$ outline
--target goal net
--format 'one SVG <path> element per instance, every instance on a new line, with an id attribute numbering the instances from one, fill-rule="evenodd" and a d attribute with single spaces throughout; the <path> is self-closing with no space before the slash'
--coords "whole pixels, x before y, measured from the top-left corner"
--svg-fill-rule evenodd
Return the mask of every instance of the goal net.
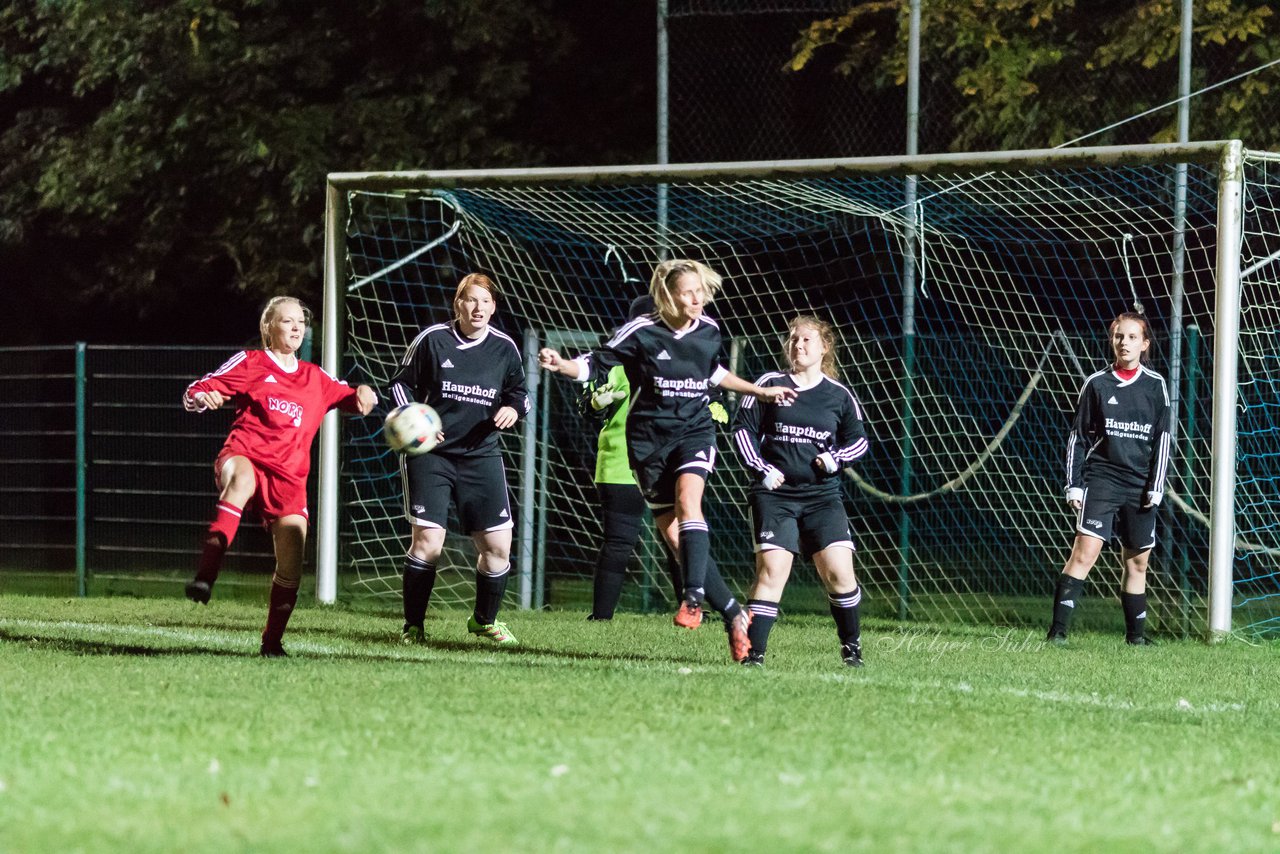
<path id="1" fill-rule="evenodd" d="M 871 449 L 843 482 L 868 612 L 907 619 L 1036 625 L 1047 619 L 1047 601 L 1074 534 L 1063 496 L 1063 446 L 1083 379 L 1109 362 L 1106 324 L 1118 313 L 1141 305 L 1157 334 L 1151 366 L 1167 378 L 1177 404 L 1177 448 L 1150 578 L 1152 625 L 1169 632 L 1201 631 L 1209 587 L 1212 435 L 1222 144 L 884 159 L 635 168 L 331 175 L 331 289 L 343 311 L 341 370 L 384 389 L 409 341 L 422 327 L 450 319 L 455 283 L 471 270 L 491 273 L 502 292 L 495 324 L 523 344 L 534 398 L 534 416 L 504 437 L 504 452 L 518 517 L 511 597 L 529 607 L 586 604 L 600 529 L 593 479 L 596 428 L 579 417 L 576 385 L 538 372 L 531 356 L 544 344 L 579 353 L 619 324 L 662 257 L 694 257 L 723 273 L 727 283 L 710 310 L 725 331 L 727 364 L 748 380 L 779 366 L 781 336 L 796 313 L 813 313 L 835 324 L 842 376 L 864 405 Z M 1235 603 L 1256 627 L 1271 626 L 1280 547 L 1275 484 L 1280 307 L 1275 282 L 1280 244 L 1276 162 L 1252 154 L 1245 159 L 1241 267 L 1240 403 Z M 347 425 L 339 481 L 342 590 L 395 597 L 407 537 L 397 465 L 372 418 Z M 744 473 L 726 438 L 705 499 L 714 555 L 732 587 L 745 594 L 754 573 Z M 623 608 L 672 608 L 660 552 L 648 531 L 624 589 Z M 474 556 L 468 537 L 449 536 L 436 601 L 471 602 Z M 1081 622 L 1118 621 L 1119 563 L 1108 549 L 1091 577 Z M 797 564 L 784 608 L 826 608 L 811 568 Z"/>

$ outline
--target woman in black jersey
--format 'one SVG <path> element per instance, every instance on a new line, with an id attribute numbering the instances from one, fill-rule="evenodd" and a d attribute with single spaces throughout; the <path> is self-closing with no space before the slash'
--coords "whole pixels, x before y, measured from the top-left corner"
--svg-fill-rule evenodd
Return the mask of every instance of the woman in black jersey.
<path id="1" fill-rule="evenodd" d="M 717 323 L 703 312 L 723 282 L 719 275 L 704 264 L 687 260 L 670 260 L 657 266 L 649 285 L 657 310 L 622 325 L 602 347 L 571 361 L 548 347 L 540 351 L 541 366 L 584 383 L 605 375 L 615 366 L 622 365 L 633 393 L 626 429 L 629 462 L 659 530 L 679 559 L 686 579 L 683 599 L 673 620 L 678 627 L 695 628 L 701 623 L 704 600 L 722 615 L 735 662 L 746 658 L 750 645 L 746 630 L 751 617 L 733 598 L 710 556 L 708 528 L 701 509 L 705 483 L 716 462 L 714 426 L 708 406 L 710 385 L 773 402 L 795 398 L 793 389 L 759 387 L 734 375 L 718 363 L 722 337 Z"/>
<path id="2" fill-rule="evenodd" d="M 1155 538 L 1157 508 L 1162 498 L 1170 457 L 1170 405 L 1165 379 L 1144 365 L 1152 341 L 1149 323 L 1143 314 L 1124 312 L 1110 324 L 1111 345 L 1115 356 L 1113 365 L 1088 377 L 1081 391 L 1073 429 L 1067 441 L 1065 498 L 1076 513 L 1076 531 L 1073 548 L 1055 588 L 1052 623 L 1047 638 L 1050 643 L 1065 644 L 1071 616 L 1080 601 L 1084 582 L 1106 542 L 1114 538 L 1120 543 L 1123 573 L 1121 600 L 1125 617 L 1127 644 L 1150 645 L 1145 635 L 1146 607 L 1146 572 Z"/>
<path id="3" fill-rule="evenodd" d="M 460 280 L 454 300 L 455 321 L 424 328 L 409 346 L 390 388 L 396 406 L 419 400 L 435 408 L 442 421 L 442 439 L 431 453 L 402 458 L 402 470 L 405 492 L 405 514 L 413 529 L 403 573 L 404 619 L 402 642 L 411 644 L 425 641 L 424 619 L 436 578 L 436 564 L 444 545 L 450 500 L 455 503 L 461 529 L 471 535 L 479 553 L 474 611 L 468 621 L 468 632 L 507 647 L 518 643 L 504 622 L 496 619 L 509 577 L 513 521 L 497 431 L 513 427 L 530 409 L 521 358 L 514 340 L 489 324 L 496 311 L 496 287 L 486 275 L 473 273 Z"/>
<path id="4" fill-rule="evenodd" d="M 603 534 L 593 573 L 591 621 L 611 621 L 618 605 L 628 564 L 639 542 L 646 507 L 644 497 L 636 483 L 628 457 L 625 434 L 627 412 L 630 406 L 630 387 L 623 368 L 617 365 L 594 383 L 583 384 L 578 406 L 588 423 L 599 424 L 595 472 L 595 482 Z M 676 558 L 663 542 L 666 570 L 672 585 L 674 601 L 680 601 L 683 594 L 683 575 Z M 654 299 L 646 293 L 632 301 L 627 314 L 628 321 L 655 311 Z M 711 407 L 716 423 L 727 423 L 728 417 L 723 405 L 713 400 Z"/>
<path id="5" fill-rule="evenodd" d="M 757 380 L 759 386 L 789 388 L 795 392 L 794 401 L 781 405 L 742 399 L 733 427 L 734 445 L 744 465 L 756 476 L 749 493 L 755 542 L 757 578 L 748 601 L 751 649 L 743 665 L 763 666 L 770 631 L 779 614 L 779 603 L 797 552 L 812 559 L 826 591 L 841 647 L 841 658 L 847 666 L 862 667 L 859 608 L 861 593 L 854 570 L 853 543 L 839 485 L 839 470 L 865 454 L 868 447 L 862 408 L 850 390 L 837 381 L 835 338 L 831 325 L 813 316 L 798 316 L 790 322 L 784 352 L 791 371 L 767 373 Z"/>

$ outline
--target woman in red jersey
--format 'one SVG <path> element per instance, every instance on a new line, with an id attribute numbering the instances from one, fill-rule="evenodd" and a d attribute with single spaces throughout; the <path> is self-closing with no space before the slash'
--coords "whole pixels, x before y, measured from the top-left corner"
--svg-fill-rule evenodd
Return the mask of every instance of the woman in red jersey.
<path id="1" fill-rule="evenodd" d="M 259 653 L 267 657 L 285 656 L 280 640 L 297 599 L 308 521 L 306 486 L 310 465 L 310 447 L 326 412 L 335 407 L 352 414 L 369 415 L 378 399 L 366 384 L 353 389 L 318 366 L 296 358 L 310 320 L 310 312 L 294 297 L 281 296 L 270 299 L 259 320 L 263 349 L 240 351 L 215 371 L 190 384 L 182 398 L 187 411 L 201 412 L 219 408 L 229 401 L 235 406 L 235 420 L 213 467 L 220 493 L 215 516 L 204 540 L 195 578 L 185 586 L 188 599 L 207 604 L 224 556 L 238 529 L 243 509 L 250 504 L 272 534 L 276 559 L 267 621 Z"/>

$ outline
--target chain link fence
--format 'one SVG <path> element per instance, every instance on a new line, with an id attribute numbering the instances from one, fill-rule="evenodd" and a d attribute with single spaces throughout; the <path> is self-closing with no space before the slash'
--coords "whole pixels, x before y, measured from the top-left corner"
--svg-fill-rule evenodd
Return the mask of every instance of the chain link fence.
<path id="1" fill-rule="evenodd" d="M 195 415 L 184 411 L 179 400 L 186 385 L 224 362 L 238 347 L 69 346 L 0 348 L 0 578 L 0 592 L 25 590 L 133 594 L 173 589 L 193 571 L 200 537 L 210 518 L 217 495 L 212 464 L 230 428 L 231 410 Z M 243 525 L 225 564 L 235 586 L 234 576 L 260 576 L 262 580 L 274 569 L 270 538 L 259 524 Z"/>
<path id="2" fill-rule="evenodd" d="M 667 18 L 669 44 L 669 157 L 673 163 L 894 155 L 906 151 L 907 104 L 905 74 L 906 4 L 851 3 L 846 0 L 803 0 L 767 2 L 748 0 L 669 0 Z M 1038 48 L 1040 67 L 1010 69 L 996 91 L 1028 85 L 1054 97 L 1011 97 L 1005 124 L 1017 129 L 998 136 L 977 119 L 975 107 L 984 96 L 965 86 L 959 46 L 931 52 L 922 38 L 917 148 L 921 153 L 1051 147 L 1123 122 L 1088 139 L 1091 145 L 1176 141 L 1176 107 L 1170 106 L 1131 122 L 1126 119 L 1175 100 L 1178 93 L 1178 57 L 1164 57 L 1148 66 L 1146 56 L 1099 63 L 1093 48 L 1064 27 L 1056 40 Z M 1256 149 L 1280 149 L 1280 104 L 1266 96 L 1280 71 L 1272 67 L 1255 78 L 1192 98 L 1190 139 L 1240 138 Z M 1280 23 L 1267 18 L 1270 31 L 1245 42 L 1235 39 L 1192 46 L 1191 92 L 1213 85 L 1280 56 Z M 812 22 L 840 17 L 859 6 L 878 8 L 860 32 L 872 32 L 877 50 L 897 38 L 893 70 L 873 61 L 869 48 L 862 62 L 853 41 L 817 51 L 801 71 L 788 68 Z M 1151 20 L 1152 37 L 1175 38 L 1180 27 L 1180 3 L 1169 2 L 1162 18 Z M 947 26 L 942 4 L 923 3 L 925 28 Z M 1050 24 L 1042 23 L 1036 31 L 1040 40 Z"/>

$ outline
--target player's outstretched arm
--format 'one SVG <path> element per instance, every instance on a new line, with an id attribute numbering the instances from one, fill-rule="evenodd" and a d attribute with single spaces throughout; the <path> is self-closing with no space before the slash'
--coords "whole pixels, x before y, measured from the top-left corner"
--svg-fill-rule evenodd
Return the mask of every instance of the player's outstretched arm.
<path id="1" fill-rule="evenodd" d="M 556 350 L 552 348 L 542 348 L 539 352 L 539 365 L 543 369 L 577 380 L 580 375 L 580 366 L 572 360 L 566 359 Z"/>
<path id="2" fill-rule="evenodd" d="M 764 403 L 785 404 L 795 399 L 796 393 L 794 389 L 788 387 L 778 386 L 763 387 L 747 381 L 730 372 L 726 372 L 718 385 L 725 390 L 751 396 Z"/>
<path id="3" fill-rule="evenodd" d="M 357 412 L 363 416 L 368 415 L 372 412 L 378 401 L 378 397 L 372 388 L 367 385 L 359 385 L 356 390 L 356 400 Z"/>
<path id="4" fill-rule="evenodd" d="M 227 397 L 217 391 L 198 391 L 191 393 L 189 389 L 184 395 L 183 400 L 184 407 L 187 411 L 200 412 L 219 409 L 226 402 Z"/>

